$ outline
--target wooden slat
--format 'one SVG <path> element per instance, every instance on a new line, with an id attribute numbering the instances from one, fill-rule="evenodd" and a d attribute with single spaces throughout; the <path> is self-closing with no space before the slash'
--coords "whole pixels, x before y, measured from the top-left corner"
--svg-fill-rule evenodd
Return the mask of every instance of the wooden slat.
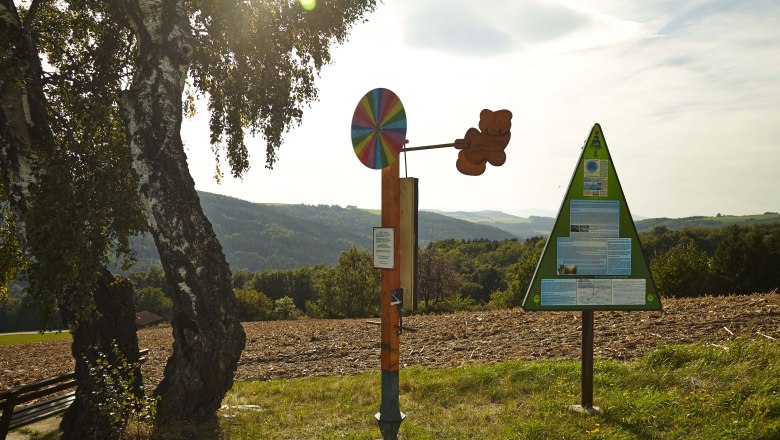
<path id="1" fill-rule="evenodd" d="M 10 429 L 14 429 L 23 426 L 42 420 L 65 411 L 72 403 L 75 398 L 75 392 L 71 392 L 64 395 L 56 397 L 55 399 L 44 401 L 25 407 L 16 410 L 12 416 L 10 425 Z"/>
<path id="2" fill-rule="evenodd" d="M 32 390 L 37 390 L 47 386 L 71 379 L 75 379 L 75 373 L 67 373 L 69 374 L 60 375 L 44 379 L 12 389 L 8 391 L 0 393 L 0 401 L 4 401 L 7 396 L 17 396 Z"/>
<path id="3" fill-rule="evenodd" d="M 47 396 L 52 395 L 56 393 L 76 386 L 76 379 L 47 387 L 39 390 L 33 391 L 31 390 L 27 393 L 20 395 L 16 400 L 16 405 L 22 404 L 28 402 Z"/>
<path id="4" fill-rule="evenodd" d="M 0 417 L 0 439 L 5 439 L 8 430 L 15 429 L 47 418 L 65 411 L 75 399 L 75 391 L 60 395 L 50 399 L 40 401 L 24 407 L 16 408 L 18 405 L 60 392 L 76 386 L 75 373 L 69 373 L 44 379 L 0 393 L 0 409 L 3 413 Z M 144 363 L 149 353 L 149 349 L 141 349 L 139 353 L 139 362 Z"/>

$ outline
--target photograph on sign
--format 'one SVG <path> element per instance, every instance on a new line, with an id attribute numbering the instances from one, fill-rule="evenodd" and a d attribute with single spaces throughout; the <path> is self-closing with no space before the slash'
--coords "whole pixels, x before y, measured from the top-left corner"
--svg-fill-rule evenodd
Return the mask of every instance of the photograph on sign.
<path id="1" fill-rule="evenodd" d="M 375 227 L 373 230 L 373 253 L 374 267 L 382 269 L 392 269 L 395 267 L 394 254 L 395 243 L 394 242 L 394 228 L 387 228 Z"/>
<path id="2" fill-rule="evenodd" d="M 583 196 L 597 196 L 604 197 L 608 196 L 608 182 L 609 160 L 587 159 L 584 164 L 583 183 Z"/>
<path id="3" fill-rule="evenodd" d="M 577 279 L 577 305 L 596 305 L 613 304 L 613 289 L 612 280 L 608 279 Z"/>

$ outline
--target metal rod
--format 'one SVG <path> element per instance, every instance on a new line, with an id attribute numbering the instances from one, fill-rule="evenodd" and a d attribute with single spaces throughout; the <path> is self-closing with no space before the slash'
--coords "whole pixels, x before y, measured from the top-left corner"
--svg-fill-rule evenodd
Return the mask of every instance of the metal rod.
<path id="1" fill-rule="evenodd" d="M 404 163 L 405 177 L 408 178 L 408 164 L 406 151 L 404 151 Z"/>
<path id="2" fill-rule="evenodd" d="M 454 147 L 456 145 L 453 143 L 450 143 L 446 144 L 441 144 L 424 146 L 414 147 L 404 147 L 401 151 L 403 152 L 414 151 L 434 149 Z"/>
<path id="3" fill-rule="evenodd" d="M 405 177 L 408 178 L 408 164 L 406 152 L 405 150 L 402 150 L 404 154 L 404 163 Z M 406 141 L 405 139 L 404 145 L 407 145 L 409 142 L 408 138 Z"/>
<path id="4" fill-rule="evenodd" d="M 581 403 L 582 408 L 588 410 L 593 408 L 593 344 L 594 322 L 594 311 L 582 311 L 582 318 L 582 382 L 581 386 L 582 390 Z"/>

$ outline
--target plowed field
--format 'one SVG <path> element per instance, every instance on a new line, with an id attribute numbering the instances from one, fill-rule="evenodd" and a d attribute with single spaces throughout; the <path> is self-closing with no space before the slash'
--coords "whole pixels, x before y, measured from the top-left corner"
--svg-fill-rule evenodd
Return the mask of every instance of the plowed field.
<path id="1" fill-rule="evenodd" d="M 489 363 L 512 359 L 525 360 L 533 359 L 578 358 L 581 350 L 581 314 L 574 312 L 525 312 L 519 309 L 495 311 L 467 312 L 443 315 L 410 316 L 403 320 L 406 328 L 401 338 L 401 367 L 420 366 L 446 367 L 472 363 Z M 659 312 L 595 312 L 595 352 L 596 358 L 629 359 L 638 356 L 655 347 L 667 344 L 698 342 L 719 345 L 743 334 L 780 341 L 780 293 L 776 292 L 741 296 L 663 300 L 664 310 Z M 379 369 L 379 348 L 380 328 L 364 319 L 336 320 L 296 320 L 244 323 L 248 340 L 235 377 L 239 380 L 263 380 L 318 375 L 349 374 Z M 74 364 L 67 341 L 0 346 L 0 391 L 53 375 L 71 371 Z M 150 349 L 151 353 L 143 368 L 146 381 L 153 386 L 161 379 L 166 360 L 171 351 L 172 337 L 169 327 L 139 330 L 139 346 Z"/>

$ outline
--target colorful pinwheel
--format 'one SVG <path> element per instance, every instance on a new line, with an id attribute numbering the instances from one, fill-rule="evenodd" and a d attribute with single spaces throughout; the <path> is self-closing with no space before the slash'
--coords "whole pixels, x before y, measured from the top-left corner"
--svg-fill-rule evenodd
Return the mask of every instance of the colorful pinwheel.
<path id="1" fill-rule="evenodd" d="M 351 127 L 351 134 L 354 151 L 360 161 L 366 166 L 373 169 L 383 169 L 395 161 L 405 143 L 407 125 L 404 107 L 397 95 L 390 90 L 382 88 L 377 88 L 368 92 L 359 102 L 355 110 Z"/>

